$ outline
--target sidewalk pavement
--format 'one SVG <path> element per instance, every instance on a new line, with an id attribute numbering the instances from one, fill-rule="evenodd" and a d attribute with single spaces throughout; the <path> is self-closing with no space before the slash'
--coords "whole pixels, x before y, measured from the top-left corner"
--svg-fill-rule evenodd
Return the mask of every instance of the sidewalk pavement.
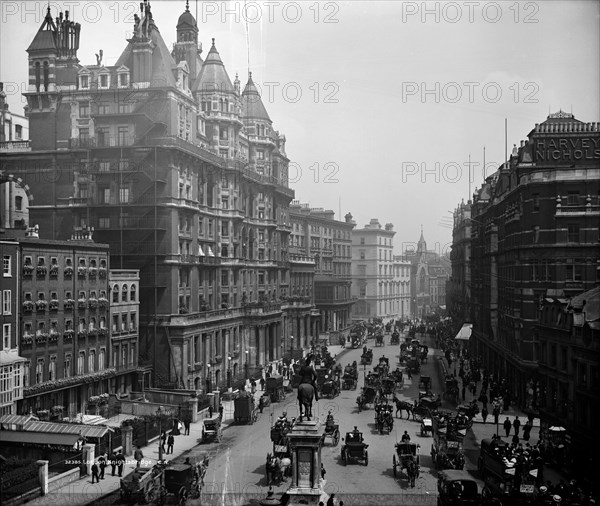
<path id="1" fill-rule="evenodd" d="M 120 489 L 120 477 L 112 475 L 112 469 L 110 465 L 105 468 L 105 478 L 98 483 L 92 484 L 91 476 L 86 476 L 78 480 L 63 486 L 54 488 L 50 483 L 48 495 L 32 500 L 27 504 L 36 505 L 82 506 Z M 204 409 L 200 414 L 198 422 L 190 424 L 190 434 L 175 436 L 175 440 L 173 453 L 168 455 L 163 453 L 163 459 L 174 459 L 181 456 L 201 443 L 203 423 L 203 419 L 208 418 L 208 409 Z M 159 442 L 157 437 L 142 449 L 144 457 L 141 467 L 150 467 L 156 464 L 158 457 Z M 222 429 L 225 430 L 233 424 L 234 401 L 221 401 L 224 407 Z M 123 470 L 123 478 L 135 470 L 137 462 L 130 455 L 126 460 Z M 263 392 L 258 389 L 255 395 L 256 406 Z M 121 414 L 120 419 L 131 418 Z M 116 420 L 111 419 L 113 426 Z"/>

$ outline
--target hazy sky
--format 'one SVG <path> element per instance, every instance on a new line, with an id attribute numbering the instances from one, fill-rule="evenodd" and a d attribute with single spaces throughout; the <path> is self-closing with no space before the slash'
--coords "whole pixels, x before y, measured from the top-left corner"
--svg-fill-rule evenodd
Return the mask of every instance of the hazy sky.
<path id="1" fill-rule="evenodd" d="M 582 121 L 600 121 L 600 74 L 599 5 L 598 1 L 474 2 L 327 1 L 215 2 L 191 0 L 190 11 L 198 13 L 199 37 L 207 54 L 213 37 L 232 81 L 237 71 L 245 84 L 249 66 L 275 128 L 287 136 L 287 153 L 293 164 L 289 174 L 298 199 L 315 207 L 332 208 L 338 214 L 340 197 L 342 216 L 350 210 L 360 227 L 376 216 L 382 224 L 393 222 L 396 231 L 395 250 L 418 240 L 422 223 L 429 248 L 443 250 L 451 243 L 451 210 L 469 195 L 467 159 L 473 160 L 472 192 L 481 184 L 484 145 L 489 174 L 505 159 L 504 118 L 508 119 L 509 151 L 552 111 L 571 111 Z M 133 14 L 139 11 L 139 2 L 51 2 L 52 14 L 68 9 L 81 26 L 80 64 L 95 64 L 95 53 L 103 48 L 105 65 L 113 65 L 127 44 L 125 38 L 133 26 Z M 2 1 L 0 80 L 4 81 L 12 111 L 22 112 L 23 100 L 17 88 L 27 81 L 27 48 L 43 19 L 47 2 Z M 185 8 L 185 1 L 152 1 L 153 18 L 169 48 L 174 41 L 176 21 Z"/>

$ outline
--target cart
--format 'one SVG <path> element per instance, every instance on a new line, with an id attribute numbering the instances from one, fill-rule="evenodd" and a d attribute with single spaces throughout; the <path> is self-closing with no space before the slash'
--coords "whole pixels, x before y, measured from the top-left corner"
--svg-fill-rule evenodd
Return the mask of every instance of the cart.
<path id="1" fill-rule="evenodd" d="M 151 467 L 140 467 L 134 470 L 134 472 L 120 479 L 120 492 L 121 502 L 126 504 L 145 503 L 149 503 L 160 498 L 161 482 L 163 469 L 160 465 Z"/>
<path id="2" fill-rule="evenodd" d="M 251 424 L 258 419 L 259 408 L 255 406 L 254 397 L 250 395 L 236 398 L 234 401 L 234 423 L 249 423 Z"/>
<path id="3" fill-rule="evenodd" d="M 341 450 L 341 455 L 344 465 L 353 462 L 362 462 L 366 467 L 368 464 L 368 453 L 367 449 L 369 445 L 364 443 L 362 433 L 358 431 L 354 431 L 346 434 L 345 442 Z"/>
<path id="4" fill-rule="evenodd" d="M 374 407 L 376 411 L 375 418 L 375 422 L 378 430 L 380 434 L 383 434 L 384 428 L 386 428 L 389 434 L 393 428 L 394 421 L 393 414 L 393 406 L 389 404 L 380 404 Z"/>
<path id="5" fill-rule="evenodd" d="M 409 371 L 413 374 L 418 374 L 420 371 L 420 361 L 416 358 L 412 357 L 407 360 L 407 364 L 406 366 Z"/>
<path id="6" fill-rule="evenodd" d="M 271 402 L 279 402 L 285 399 L 286 395 L 284 385 L 284 379 L 282 375 L 275 374 L 267 378 L 265 384 L 265 391 L 270 398 Z"/>
<path id="7" fill-rule="evenodd" d="M 375 346 L 384 346 L 384 335 L 382 332 L 378 332 L 375 337 Z"/>
<path id="8" fill-rule="evenodd" d="M 450 401 L 457 403 L 459 399 L 459 393 L 458 380 L 451 376 L 447 376 L 446 379 L 445 384 L 444 399 Z"/>
<path id="9" fill-rule="evenodd" d="M 390 344 L 393 345 L 399 345 L 400 343 L 400 336 L 399 332 L 395 330 L 392 334 L 391 336 L 391 340 Z"/>
<path id="10" fill-rule="evenodd" d="M 373 356 L 373 350 L 369 349 L 361 355 L 361 359 L 360 364 L 363 365 L 370 365 L 372 364 Z"/>
<path id="11" fill-rule="evenodd" d="M 357 399 L 358 408 L 359 412 L 367 408 L 367 404 L 374 404 L 376 397 L 377 393 L 374 387 L 364 387 L 361 393 Z"/>
<path id="12" fill-rule="evenodd" d="M 418 385 L 418 389 L 424 391 L 430 391 L 431 389 L 431 377 L 429 376 L 420 376 L 419 382 Z"/>
<path id="13" fill-rule="evenodd" d="M 396 382 L 393 378 L 389 377 L 382 380 L 381 381 L 381 387 L 384 395 L 393 395 L 395 391 L 396 383 Z"/>
<path id="14" fill-rule="evenodd" d="M 202 434 L 202 443 L 206 443 L 212 441 L 221 442 L 222 438 L 222 430 L 221 423 L 222 421 L 220 416 L 216 416 L 212 418 L 208 418 L 203 420 Z"/>

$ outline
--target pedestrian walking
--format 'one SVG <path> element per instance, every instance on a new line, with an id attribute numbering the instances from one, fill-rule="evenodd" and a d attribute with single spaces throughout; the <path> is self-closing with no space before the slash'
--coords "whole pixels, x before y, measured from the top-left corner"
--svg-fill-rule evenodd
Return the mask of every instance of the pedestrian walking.
<path id="1" fill-rule="evenodd" d="M 185 419 L 183 423 L 184 423 L 185 431 L 185 435 L 190 435 L 190 421 L 189 419 Z"/>
<path id="2" fill-rule="evenodd" d="M 260 382 L 262 392 L 263 390 L 264 392 L 265 383 L 265 379 L 261 377 Z"/>
<path id="3" fill-rule="evenodd" d="M 516 447 L 518 447 L 520 440 L 519 436 L 516 434 L 514 434 L 512 440 L 512 444 Z"/>
<path id="4" fill-rule="evenodd" d="M 99 465 L 99 478 L 103 480 L 105 476 L 105 469 L 107 466 L 106 456 L 103 454 L 99 457 L 98 461 Z"/>
<path id="5" fill-rule="evenodd" d="M 213 416 L 213 408 L 212 404 L 210 404 L 208 409 L 209 411 L 209 418 L 212 418 Z"/>
<path id="6" fill-rule="evenodd" d="M 174 437 L 172 433 L 170 433 L 167 442 L 167 454 L 173 454 L 174 441 Z"/>
<path id="7" fill-rule="evenodd" d="M 224 408 L 221 402 L 219 405 L 219 415 L 222 420 L 223 418 Z"/>
<path id="8" fill-rule="evenodd" d="M 262 395 L 259 399 L 259 409 L 261 414 L 263 413 L 264 405 L 264 398 Z"/>
<path id="9" fill-rule="evenodd" d="M 335 493 L 331 493 L 331 494 L 327 502 L 326 506 L 335 506 L 334 497 L 335 499 Z"/>
<path id="10" fill-rule="evenodd" d="M 408 379 L 412 379 L 412 375 L 411 370 L 408 366 L 406 370 L 408 378 Z"/>
<path id="11" fill-rule="evenodd" d="M 97 463 L 95 462 L 94 462 L 91 468 L 92 476 L 92 484 L 94 484 L 94 480 L 95 478 L 96 482 L 99 482 L 99 467 Z"/>
<path id="12" fill-rule="evenodd" d="M 165 448 L 167 437 L 166 431 L 163 431 L 160 438 L 161 442 L 161 450 L 164 454 L 166 452 L 166 448 Z"/>
<path id="13" fill-rule="evenodd" d="M 528 419 L 523 428 L 523 439 L 527 442 L 528 442 L 530 438 L 530 434 L 532 427 L 532 425 Z"/>
<path id="14" fill-rule="evenodd" d="M 506 419 L 503 424 L 505 430 L 506 436 L 507 437 L 509 437 L 510 431 L 512 425 L 508 417 L 506 417 Z"/>
<path id="15" fill-rule="evenodd" d="M 121 451 L 120 451 L 117 456 L 117 460 L 118 474 L 119 477 L 122 477 L 123 472 L 123 468 L 125 461 L 124 457 Z"/>
<path id="16" fill-rule="evenodd" d="M 140 467 L 141 461 L 144 457 L 143 453 L 140 447 L 138 445 L 134 453 L 134 458 L 136 461 L 137 462 L 136 469 Z"/>
<path id="17" fill-rule="evenodd" d="M 513 422 L 514 432 L 515 430 L 515 435 L 519 436 L 519 431 L 521 423 L 518 416 L 516 416 Z"/>
<path id="18" fill-rule="evenodd" d="M 481 411 L 481 413 L 484 425 L 486 422 L 486 420 L 488 415 L 488 411 L 486 407 L 487 406 L 484 406 Z"/>
<path id="19" fill-rule="evenodd" d="M 110 459 L 111 470 L 111 474 L 114 478 L 115 474 L 117 465 L 117 455 L 114 451 Z"/>
<path id="20" fill-rule="evenodd" d="M 325 479 L 326 471 L 324 468 L 323 463 L 321 463 L 321 471 L 320 469 L 322 479 L 324 480 Z"/>
<path id="21" fill-rule="evenodd" d="M 493 410 L 494 422 L 497 426 L 499 424 L 499 420 L 500 410 L 498 406 L 494 406 Z"/>

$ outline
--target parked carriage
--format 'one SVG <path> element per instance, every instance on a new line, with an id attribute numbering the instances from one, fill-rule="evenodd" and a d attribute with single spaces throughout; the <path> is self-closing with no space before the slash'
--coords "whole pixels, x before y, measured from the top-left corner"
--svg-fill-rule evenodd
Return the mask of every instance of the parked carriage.
<path id="1" fill-rule="evenodd" d="M 279 402 L 285 400 L 286 395 L 284 385 L 284 379 L 282 375 L 278 375 L 276 374 L 266 378 L 265 387 L 265 391 L 270 398 L 272 402 Z"/>
<path id="2" fill-rule="evenodd" d="M 188 499 L 196 499 L 200 497 L 200 492 L 201 488 L 199 478 L 195 475 L 193 466 L 190 464 L 175 464 L 167 466 L 164 470 L 164 487 L 161 498 L 158 502 L 161 504 L 176 504 L 179 506 L 184 506 Z"/>
<path id="3" fill-rule="evenodd" d="M 364 443 L 362 433 L 358 431 L 354 431 L 346 434 L 346 438 L 343 440 L 344 444 L 341 450 L 341 455 L 344 465 L 346 465 L 351 462 L 362 462 L 366 467 L 368 464 L 368 453 L 367 449 L 369 445 Z"/>
<path id="4" fill-rule="evenodd" d="M 205 419 L 203 420 L 202 435 L 202 443 L 206 443 L 212 441 L 221 442 L 222 438 L 221 416 L 214 416 L 214 417 Z"/>
<path id="5" fill-rule="evenodd" d="M 162 467 L 157 465 L 152 467 L 137 467 L 134 472 L 120 479 L 120 490 L 121 502 L 126 504 L 145 503 L 149 503 L 157 499 L 160 491 L 163 471 Z"/>

